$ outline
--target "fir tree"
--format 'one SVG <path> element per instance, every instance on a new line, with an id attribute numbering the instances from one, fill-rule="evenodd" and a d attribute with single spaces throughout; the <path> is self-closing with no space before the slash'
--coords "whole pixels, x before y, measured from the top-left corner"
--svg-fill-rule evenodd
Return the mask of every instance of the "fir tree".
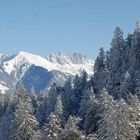
<path id="1" fill-rule="evenodd" d="M 64 107 L 64 116 L 66 120 L 68 119 L 71 114 L 73 114 L 74 102 L 75 97 L 74 94 L 72 87 L 72 80 L 70 77 L 66 82 L 63 88 L 63 90 L 62 94 L 61 94 Z"/>
<path id="2" fill-rule="evenodd" d="M 140 140 L 140 102 L 137 95 L 135 95 L 137 94 L 133 95 L 129 93 L 129 94 L 126 99 L 127 102 L 130 107 L 132 108 L 133 112 L 132 111 L 133 115 L 134 116 L 136 117 L 132 120 L 134 125 L 134 126 L 138 133 L 137 135 Z"/>
<path id="3" fill-rule="evenodd" d="M 111 42 L 112 48 L 110 50 L 109 56 L 110 56 L 109 60 L 110 60 L 109 64 L 110 68 L 109 75 L 107 79 L 108 79 L 107 81 L 108 85 L 107 83 L 107 88 L 108 88 L 110 93 L 115 97 L 118 98 L 118 92 L 121 80 L 122 80 L 123 70 L 122 72 L 123 59 L 122 59 L 124 44 L 125 42 L 123 36 L 123 32 L 120 27 L 116 27 L 115 31 L 114 32 L 114 36 L 112 40 L 112 44 Z"/>
<path id="4" fill-rule="evenodd" d="M 94 68 L 95 73 L 100 71 L 102 71 L 100 72 L 105 71 L 105 56 L 104 49 L 102 48 L 100 48 L 100 50 L 99 54 L 96 59 L 95 63 Z"/>
<path id="5" fill-rule="evenodd" d="M 101 116 L 101 120 L 99 121 L 98 134 L 98 138 L 101 140 L 117 140 L 115 139 L 122 140 L 135 140 L 136 138 L 137 132 L 136 128 L 133 123 L 133 121 L 135 118 L 131 109 L 131 108 L 122 100 L 118 102 L 116 101 L 112 101 L 106 102 L 105 106 L 106 110 L 105 110 L 100 114 Z"/>
<path id="6" fill-rule="evenodd" d="M 40 98 L 39 97 L 39 101 L 37 97 L 37 106 L 35 115 L 39 123 L 39 127 L 42 127 L 46 122 L 46 118 L 47 116 L 46 111 L 48 108 L 48 100 L 47 96 L 44 96 Z"/>
<path id="7" fill-rule="evenodd" d="M 80 102 L 82 98 L 84 89 L 85 89 L 87 81 L 87 73 L 84 71 L 83 71 L 81 76 L 76 75 L 76 76 L 74 80 L 74 86 L 73 91 L 74 89 L 73 93 L 74 91 L 73 97 L 73 102 L 74 100 L 73 104 L 74 106 L 73 110 L 73 114 L 77 114 L 78 111 L 80 107 Z"/>
<path id="8" fill-rule="evenodd" d="M 83 136 L 81 132 L 79 130 L 78 126 L 77 126 L 80 121 L 80 118 L 78 118 L 70 116 L 66 125 L 65 124 L 65 128 L 61 133 L 59 137 L 59 140 L 83 140 Z"/>
<path id="9" fill-rule="evenodd" d="M 59 133 L 61 132 L 61 128 L 63 120 L 63 107 L 62 103 L 61 96 L 58 96 L 57 99 L 54 112 L 50 114 L 48 120 L 48 124 L 47 122 L 43 129 L 43 140 L 57 140 L 58 138 Z"/>
<path id="10" fill-rule="evenodd" d="M 33 108 L 35 108 L 35 112 L 36 112 L 37 104 L 37 98 L 34 88 L 32 86 L 31 91 L 30 97 L 32 101 Z"/>
<path id="11" fill-rule="evenodd" d="M 105 58 L 105 54 L 103 48 L 101 48 L 99 54 L 96 59 L 95 61 L 94 70 L 94 80 L 96 91 L 96 92 L 105 87 L 106 79 L 106 73 Z"/>
<path id="12" fill-rule="evenodd" d="M 99 103 L 95 96 L 95 94 L 93 90 L 93 88 L 91 88 L 91 89 L 87 91 L 83 97 L 83 98 L 81 102 L 80 113 L 80 115 L 82 118 L 81 124 L 83 129 L 85 130 L 87 134 L 95 132 L 97 128 L 97 124 L 98 116 L 97 118 L 96 114 L 99 108 Z"/>
<path id="13" fill-rule="evenodd" d="M 60 94 L 57 98 L 57 99 L 55 107 L 54 114 L 55 114 L 57 118 L 60 122 L 61 124 L 63 121 L 63 106 L 61 97 Z"/>
<path id="14" fill-rule="evenodd" d="M 21 90 L 18 96 L 18 99 L 15 112 L 15 117 L 10 127 L 11 128 L 11 132 L 10 139 L 13 140 L 38 140 L 39 138 L 39 133 L 37 131 L 37 127 L 38 123 L 36 119 L 33 115 L 33 110 L 31 102 L 31 99 L 22 91 L 21 93 Z"/>
<path id="15" fill-rule="evenodd" d="M 45 125 L 43 131 L 43 140 L 57 140 L 58 138 L 58 136 L 61 131 L 61 125 L 59 120 L 58 120 L 56 115 L 52 113 L 51 113 L 48 119 L 49 120 L 48 124 Z"/>

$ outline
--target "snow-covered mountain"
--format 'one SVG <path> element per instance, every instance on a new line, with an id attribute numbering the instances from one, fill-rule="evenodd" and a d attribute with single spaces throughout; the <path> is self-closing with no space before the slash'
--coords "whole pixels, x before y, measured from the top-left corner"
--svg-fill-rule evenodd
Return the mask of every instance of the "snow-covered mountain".
<path id="1" fill-rule="evenodd" d="M 93 60 L 89 59 L 85 56 L 79 53 L 74 53 L 73 55 L 67 54 L 63 52 L 59 52 L 59 53 L 52 54 L 47 57 L 47 60 L 53 63 L 57 63 L 62 65 L 69 64 L 86 64 L 87 63 L 88 64 L 93 63 Z"/>
<path id="2" fill-rule="evenodd" d="M 57 70 L 62 72 L 66 74 L 69 74 L 74 75 L 77 73 L 78 73 L 83 70 L 86 70 L 88 74 L 92 74 L 93 72 L 93 67 L 94 61 L 85 57 L 80 54 L 76 54 L 76 53 L 73 55 L 67 55 L 63 53 L 54 54 L 49 56 L 50 57 L 44 58 L 42 57 L 37 55 L 21 51 L 23 52 L 20 52 L 13 58 L 11 60 L 5 61 L 3 67 L 6 73 L 11 74 L 11 72 L 14 72 L 22 68 L 23 72 L 24 70 L 26 71 L 30 65 L 34 64 L 35 66 L 39 66 L 44 68 L 48 70 L 49 71 L 53 70 Z"/>
<path id="3" fill-rule="evenodd" d="M 7 56 L 1 53 L 0 54 L 0 65 L 1 63 Z"/>
<path id="4" fill-rule="evenodd" d="M 6 56 L 2 54 L 0 54 L 0 73 L 6 76 L 0 77 L 0 92 L 4 94 L 7 89 L 11 89 L 12 84 L 13 85 L 15 86 L 19 81 L 24 79 L 24 83 L 29 83 L 25 81 L 30 79 L 27 78 L 29 77 L 34 77 L 30 74 L 33 74 L 39 79 L 36 81 L 41 80 L 40 77 L 41 75 L 42 77 L 42 72 L 40 69 L 46 70 L 46 72 L 43 76 L 52 81 L 58 81 L 58 80 L 55 79 L 59 79 L 59 83 L 62 79 L 66 80 L 66 77 L 71 76 L 75 76 L 73 75 L 80 74 L 84 69 L 89 75 L 93 74 L 93 69 L 94 61 L 91 59 L 87 58 L 87 57 L 77 53 L 75 53 L 72 55 L 71 55 L 64 53 L 61 52 L 57 54 L 52 54 L 49 56 L 45 58 L 38 55 L 37 55 L 27 52 L 22 51 L 17 54 L 12 56 Z M 47 78 L 48 75 L 46 74 L 49 74 L 49 77 L 52 73 L 52 77 L 51 78 Z M 46 83 L 50 83 L 50 81 L 45 81 Z M 8 83 L 5 79 L 9 79 Z M 36 73 L 32 71 L 35 70 L 37 72 Z M 10 82 L 11 84 L 9 85 L 9 80 L 12 82 Z M 34 83 L 35 83 L 35 81 L 31 81 Z M 28 77 L 27 76 L 25 75 L 28 75 Z M 34 65 L 34 69 L 33 68 Z"/>

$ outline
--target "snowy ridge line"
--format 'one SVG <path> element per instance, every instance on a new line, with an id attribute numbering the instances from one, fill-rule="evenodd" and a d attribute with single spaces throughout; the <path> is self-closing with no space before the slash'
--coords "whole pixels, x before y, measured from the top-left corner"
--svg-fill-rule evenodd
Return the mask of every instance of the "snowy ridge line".
<path id="1" fill-rule="evenodd" d="M 76 58 L 79 64 L 75 64 L 71 61 L 70 61 L 69 57 L 65 55 L 63 60 L 63 56 L 61 54 L 60 61 L 61 61 L 66 62 L 62 64 L 61 62 L 59 63 L 58 56 L 56 56 L 58 61 L 58 62 L 52 61 L 43 57 L 33 54 L 27 52 L 21 51 L 15 57 L 8 61 L 5 61 L 3 67 L 6 73 L 11 74 L 11 72 L 15 71 L 21 67 L 23 67 L 25 68 L 33 64 L 37 66 L 40 66 L 48 70 L 48 71 L 57 70 L 62 72 L 66 74 L 76 75 L 74 74 L 81 72 L 83 70 L 84 70 L 89 74 L 93 74 L 93 69 L 94 61 L 92 60 L 81 56 L 81 59 L 86 59 L 84 60 L 79 60 L 76 55 Z M 80 62 L 84 62 L 82 63 L 80 65 Z M 55 57 L 54 54 L 53 56 Z"/>

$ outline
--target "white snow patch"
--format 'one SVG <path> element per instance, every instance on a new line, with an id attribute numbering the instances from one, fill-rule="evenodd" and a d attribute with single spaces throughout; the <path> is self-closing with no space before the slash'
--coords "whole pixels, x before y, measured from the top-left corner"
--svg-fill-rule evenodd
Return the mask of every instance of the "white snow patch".
<path id="1" fill-rule="evenodd" d="M 0 81 L 0 93 L 5 94 L 5 92 L 9 89 L 4 82 Z"/>

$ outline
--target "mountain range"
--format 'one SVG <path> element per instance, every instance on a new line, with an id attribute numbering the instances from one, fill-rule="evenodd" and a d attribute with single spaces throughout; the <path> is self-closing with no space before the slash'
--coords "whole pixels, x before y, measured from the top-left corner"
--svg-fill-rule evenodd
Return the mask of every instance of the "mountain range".
<path id="1" fill-rule="evenodd" d="M 61 52 L 52 54 L 46 57 L 42 57 L 28 52 L 21 51 L 15 55 L 10 56 L 2 54 L 0 54 L 0 93 L 5 94 L 5 93 L 15 89 L 18 84 L 22 82 L 25 88 L 29 91 L 33 88 L 34 88 L 36 93 L 38 94 L 41 90 L 47 90 L 52 83 L 55 82 L 60 85 L 65 83 L 64 82 L 71 76 L 76 76 L 74 75 L 79 74 L 84 70 L 90 75 L 94 74 L 93 73 L 93 69 L 94 61 L 91 59 L 79 53 L 75 53 L 71 55 Z"/>

